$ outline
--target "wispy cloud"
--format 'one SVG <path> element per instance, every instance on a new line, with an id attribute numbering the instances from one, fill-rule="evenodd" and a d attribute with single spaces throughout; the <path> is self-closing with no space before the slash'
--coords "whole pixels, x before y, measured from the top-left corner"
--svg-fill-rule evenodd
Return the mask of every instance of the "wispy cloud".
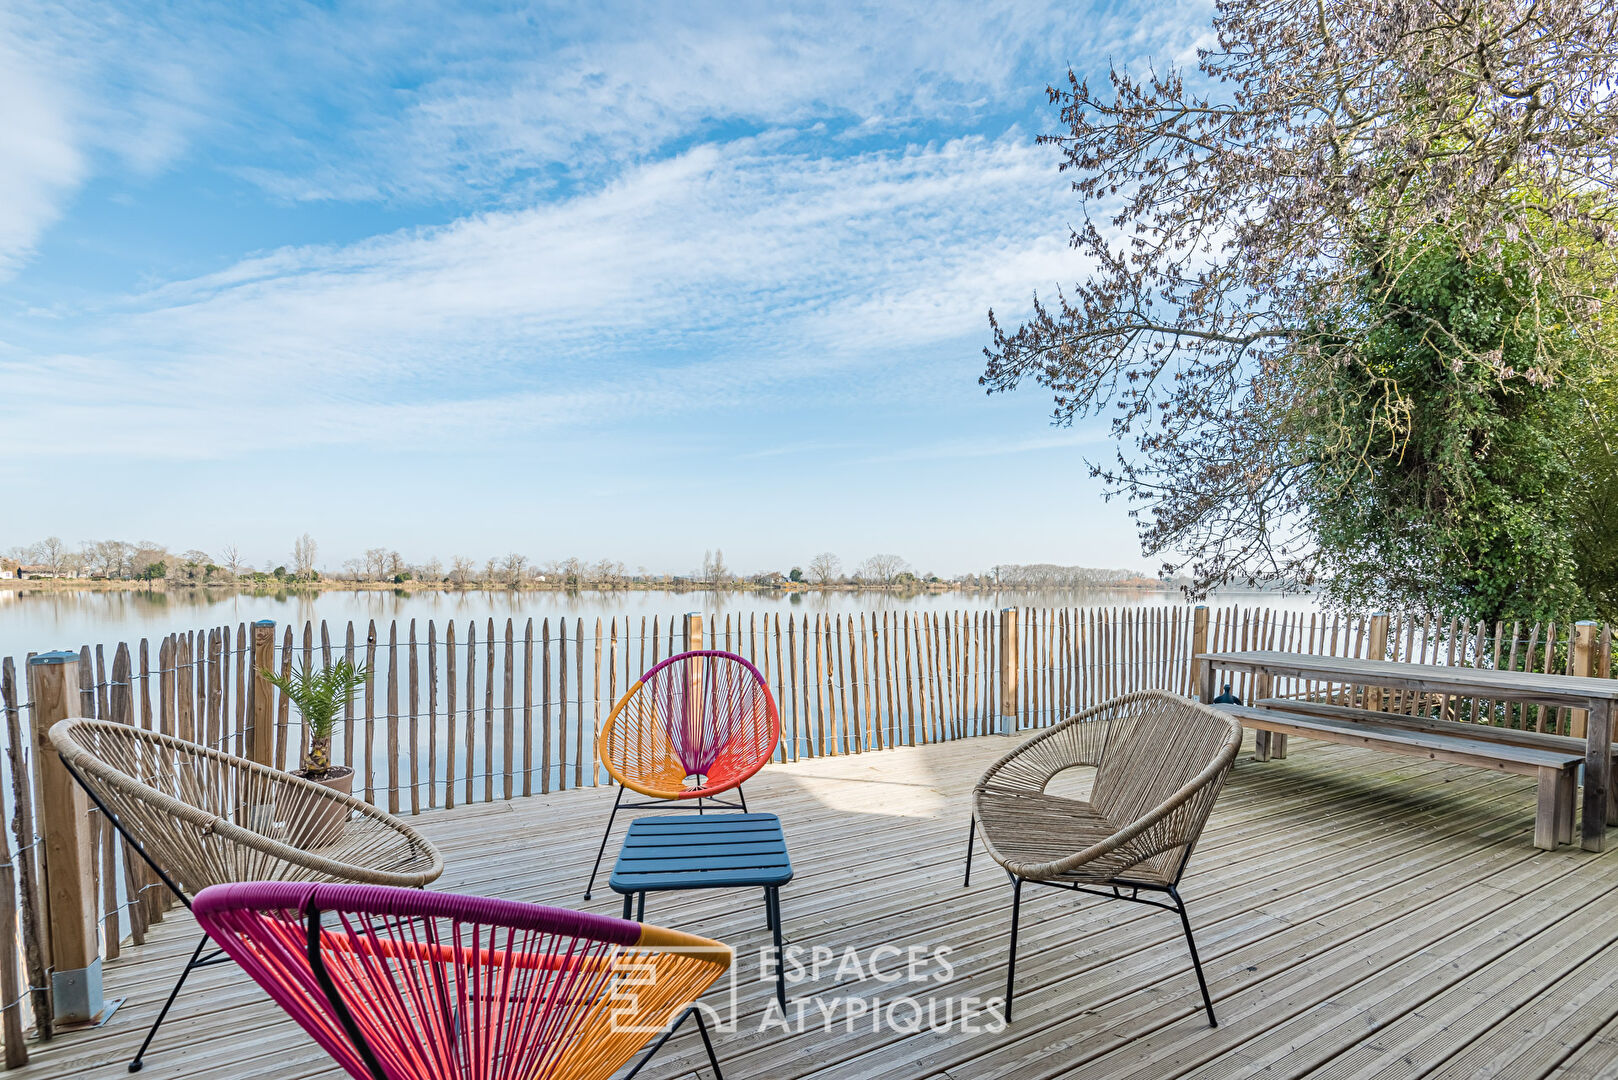
<path id="1" fill-rule="evenodd" d="M 760 400 L 802 379 L 846 369 L 878 367 L 978 329 L 987 306 L 1022 296 L 1057 273 L 1064 251 L 1042 209 L 1059 190 L 1048 153 L 1015 136 L 824 160 L 745 140 L 699 148 L 633 171 L 597 192 L 530 209 L 486 213 L 441 228 L 409 230 L 347 246 L 283 249 L 249 259 L 213 276 L 169 284 L 125 300 L 122 312 L 71 330 L 81 345 L 73 362 L 60 355 L 4 362 L 8 380 L 43 385 L 70 362 L 95 370 L 97 393 L 73 405 L 81 424 L 105 407 L 87 450 L 150 451 L 154 425 L 125 418 L 129 402 L 185 397 L 193 407 L 161 424 L 179 452 L 210 453 L 221 423 L 239 427 L 240 409 L 267 409 L 294 417 L 302 438 L 364 442 L 392 430 L 409 439 L 411 409 L 434 416 L 433 427 L 536 426 Z M 1 438 L 21 447 L 58 419 L 49 409 L 14 418 Z M 323 423 L 321 405 L 340 393 L 345 421 Z M 602 410 L 577 409 L 582 394 Z"/>
<path id="2" fill-rule="evenodd" d="M 862 459 L 863 464 L 960 460 L 1017 455 L 1047 451 L 1104 446 L 1110 441 L 1106 433 L 1088 429 L 1058 431 L 1042 436 L 1008 439 L 999 431 L 985 431 L 981 436 L 958 438 L 920 444 L 893 451 L 875 454 Z"/>

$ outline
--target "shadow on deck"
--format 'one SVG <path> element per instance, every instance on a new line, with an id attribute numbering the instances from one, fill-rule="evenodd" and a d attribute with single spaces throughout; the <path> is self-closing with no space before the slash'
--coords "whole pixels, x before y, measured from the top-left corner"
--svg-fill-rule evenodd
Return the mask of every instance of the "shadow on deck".
<path id="1" fill-rule="evenodd" d="M 784 927 L 791 943 L 835 957 L 816 980 L 793 986 L 788 1032 L 766 1010 L 774 985 L 759 978 L 759 953 L 770 941 L 756 891 L 652 896 L 647 920 L 719 938 L 737 947 L 739 1025 L 717 1041 L 727 1080 L 799 1078 L 982 1080 L 998 1077 L 1302 1077 L 1589 1077 L 1618 1075 L 1618 855 L 1532 849 L 1533 784 L 1517 777 L 1295 740 L 1290 759 L 1261 764 L 1242 754 L 1183 884 L 1222 1026 L 1206 1027 L 1184 944 L 1172 915 L 1037 889 L 1023 908 L 1017 1022 L 1002 1032 L 984 1015 L 963 1031 L 960 1002 L 1002 992 L 1010 887 L 980 850 L 971 889 L 961 888 L 968 793 L 978 774 L 1011 744 L 990 737 L 772 767 L 748 785 L 749 806 L 781 814 L 798 877 L 782 891 Z M 442 849 L 448 869 L 436 887 L 618 913 L 618 898 L 601 883 L 592 904 L 579 899 L 613 793 L 594 789 L 426 814 L 413 821 Z M 344 1075 L 245 976 L 229 965 L 198 972 L 148 1057 L 143 1078 L 293 1079 Z M 119 1077 L 195 939 L 195 924 L 179 910 L 106 969 L 107 993 L 127 1001 L 106 1027 L 33 1046 L 27 1080 Z M 876 946 L 950 948 L 951 980 L 907 985 L 836 969 L 849 948 L 863 961 Z M 641 1075 L 654 1079 L 708 1074 L 696 1036 L 682 1032 Z M 944 1001 L 954 1001 L 953 1026 L 904 1035 L 887 1025 L 888 1005 L 907 994 L 944 1021 Z M 881 998 L 880 1020 L 850 1013 Z M 893 1014 L 905 1026 L 913 1012 L 901 1003 Z M 886 950 L 884 973 L 904 970 Z"/>

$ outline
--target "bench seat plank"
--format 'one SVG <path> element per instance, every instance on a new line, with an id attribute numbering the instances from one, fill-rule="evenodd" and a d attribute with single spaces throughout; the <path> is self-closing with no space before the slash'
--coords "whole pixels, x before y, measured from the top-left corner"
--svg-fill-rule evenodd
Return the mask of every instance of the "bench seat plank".
<path id="1" fill-rule="evenodd" d="M 1586 739 L 1548 733 L 1396 713 L 1377 711 L 1302 699 L 1270 697 L 1254 702 L 1259 707 L 1312 716 L 1375 723 L 1443 734 L 1480 741 L 1514 745 L 1583 756 L 1586 749 Z M 1614 756 L 1618 758 L 1618 747 L 1614 747 Z"/>
<path id="2" fill-rule="evenodd" d="M 1534 835 L 1535 846 L 1546 849 L 1571 840 L 1577 770 L 1584 756 L 1573 750 L 1555 750 L 1478 740 L 1438 731 L 1417 730 L 1407 726 L 1336 717 L 1305 715 L 1272 707 L 1258 708 L 1236 705 L 1218 705 L 1239 718 L 1243 725 L 1257 730 L 1354 745 L 1492 769 L 1510 773 L 1535 776 L 1539 785 Z"/>

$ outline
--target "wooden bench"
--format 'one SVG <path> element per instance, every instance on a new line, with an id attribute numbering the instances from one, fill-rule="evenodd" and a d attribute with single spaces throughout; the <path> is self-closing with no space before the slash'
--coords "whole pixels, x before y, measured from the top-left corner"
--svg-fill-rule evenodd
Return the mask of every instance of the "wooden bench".
<path id="1" fill-rule="evenodd" d="M 1306 715 L 1289 709 L 1220 705 L 1254 730 L 1360 746 L 1536 777 L 1537 783 L 1537 807 L 1534 831 L 1534 846 L 1548 850 L 1572 840 L 1577 771 L 1583 761 L 1582 742 L 1578 751 L 1549 749 L 1476 739 L 1442 731 L 1419 730 L 1408 725 L 1335 716 Z M 1351 711 L 1386 717 L 1361 710 Z"/>
<path id="2" fill-rule="evenodd" d="M 1438 719 L 1428 716 L 1416 716 L 1358 708 L 1302 699 L 1271 697 L 1258 700 L 1255 706 L 1311 716 L 1377 723 L 1483 741 L 1545 750 L 1561 753 L 1584 755 L 1586 748 L 1586 739 L 1549 733 Z M 1614 746 L 1613 757 L 1618 761 L 1618 746 Z"/>

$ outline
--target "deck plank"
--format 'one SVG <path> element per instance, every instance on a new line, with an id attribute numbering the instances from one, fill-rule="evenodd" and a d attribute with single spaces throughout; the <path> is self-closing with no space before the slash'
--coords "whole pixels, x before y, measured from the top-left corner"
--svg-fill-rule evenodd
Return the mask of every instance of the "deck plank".
<path id="1" fill-rule="evenodd" d="M 1083 1075 L 1096 1078 L 1437 1076 L 1588 1077 L 1618 1074 L 1618 854 L 1532 849 L 1533 782 L 1515 776 L 1296 739 L 1288 758 L 1260 764 L 1243 753 L 1183 884 L 1222 1027 L 1207 1028 L 1178 927 L 1169 915 L 1080 896 L 1038 894 L 1028 906 L 1019 954 L 1018 1022 L 1004 1031 L 897 1033 L 862 1022 L 793 1034 L 759 1027 L 774 988 L 754 978 L 739 985 L 741 1024 L 716 1043 L 730 1080 L 986 1080 Z M 978 774 L 1010 745 L 995 736 L 770 767 L 748 784 L 749 807 L 781 815 L 797 877 L 781 893 L 788 942 L 866 955 L 877 945 L 950 945 L 955 978 L 927 993 L 994 997 L 1002 986 L 1010 896 L 1003 877 L 979 848 L 971 888 L 960 887 L 969 791 Z M 443 850 L 448 868 L 438 887 L 616 913 L 620 902 L 599 880 L 594 902 L 580 899 L 612 797 L 610 789 L 589 788 L 425 814 L 411 820 Z M 342 1075 L 239 971 L 224 966 L 199 972 L 148 1058 L 144 1077 L 311 1080 Z M 175 912 L 105 970 L 108 993 L 127 1002 L 107 1026 L 35 1045 L 21 1080 L 113 1080 L 154 1015 L 197 931 L 188 916 Z M 734 891 L 672 893 L 651 898 L 649 920 L 730 941 L 748 973 L 768 940 L 761 903 Z M 837 978 L 830 972 L 788 991 L 816 1017 L 814 1004 L 902 993 L 870 976 Z M 642 1075 L 652 1080 L 707 1074 L 700 1046 L 680 1035 Z"/>

